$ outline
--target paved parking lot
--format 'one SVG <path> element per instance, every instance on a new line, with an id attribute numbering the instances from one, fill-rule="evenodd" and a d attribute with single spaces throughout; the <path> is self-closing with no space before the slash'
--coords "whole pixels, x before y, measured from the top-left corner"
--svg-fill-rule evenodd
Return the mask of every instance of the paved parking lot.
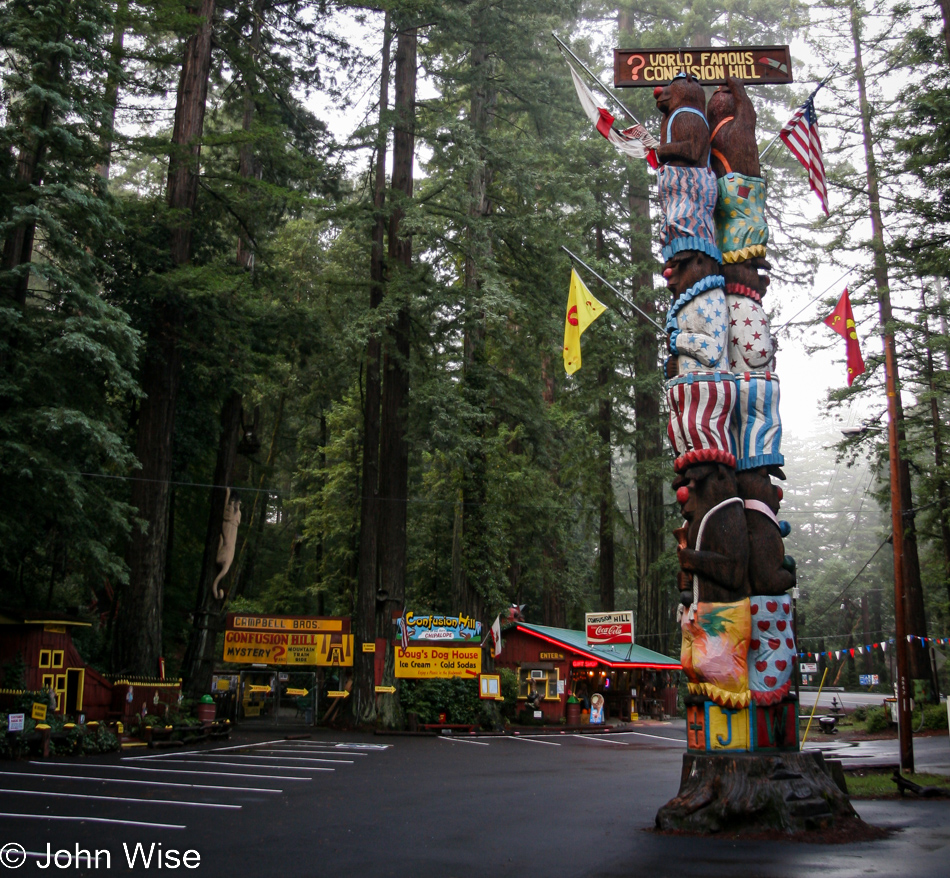
<path id="1" fill-rule="evenodd" d="M 50 854 L 62 853 L 50 865 L 59 875 L 148 874 L 158 867 L 209 876 L 257 875 L 428 878 L 587 876 L 760 876 L 764 878 L 872 875 L 945 876 L 950 848 L 950 802 L 858 802 L 858 810 L 867 821 L 896 830 L 887 840 L 861 845 L 820 845 L 661 836 L 651 831 L 655 811 L 677 791 L 684 744 L 676 723 L 602 735 L 387 737 L 318 731 L 307 740 L 286 740 L 275 734 L 237 732 L 232 742 L 189 750 L 135 751 L 86 759 L 64 759 L 0 764 L 0 860 L 18 852 L 10 843 L 21 845 L 27 854 L 18 874 L 41 874 Z"/>

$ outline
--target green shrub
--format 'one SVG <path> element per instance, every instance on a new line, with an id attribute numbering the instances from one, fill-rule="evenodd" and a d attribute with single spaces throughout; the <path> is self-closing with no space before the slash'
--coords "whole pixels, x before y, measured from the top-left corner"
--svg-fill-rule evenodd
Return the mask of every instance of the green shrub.
<path id="1" fill-rule="evenodd" d="M 440 713 L 445 713 L 447 723 L 481 724 L 485 719 L 482 701 L 479 697 L 476 679 L 435 679 L 433 680 L 408 680 L 403 683 L 400 692 L 400 703 L 405 712 L 416 712 L 421 723 L 438 723 Z"/>
<path id="2" fill-rule="evenodd" d="M 887 730 L 890 726 L 886 710 L 882 707 L 868 709 L 865 728 L 868 733 L 875 733 Z"/>
<path id="3" fill-rule="evenodd" d="M 501 694 L 505 700 L 499 706 L 502 717 L 509 722 L 514 720 L 518 711 L 518 678 L 516 673 L 509 668 L 502 668 L 499 670 Z"/>
<path id="4" fill-rule="evenodd" d="M 945 704 L 932 705 L 924 706 L 923 713 L 923 728 L 935 730 L 946 730 L 948 727 L 948 719 L 947 708 Z"/>
<path id="5" fill-rule="evenodd" d="M 867 719 L 868 709 L 865 705 L 860 705 L 853 710 L 852 715 L 852 720 L 864 722 Z"/>

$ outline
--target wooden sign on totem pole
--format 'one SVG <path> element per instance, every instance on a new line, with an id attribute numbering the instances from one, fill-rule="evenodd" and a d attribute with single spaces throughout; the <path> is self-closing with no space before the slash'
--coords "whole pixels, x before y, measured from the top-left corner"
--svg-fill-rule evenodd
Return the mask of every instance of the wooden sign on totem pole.
<path id="1" fill-rule="evenodd" d="M 726 47 L 689 47 L 622 49 L 614 49 L 614 87 L 653 87 L 667 83 L 681 71 L 689 72 L 703 85 L 724 84 L 727 77 L 734 77 L 747 84 L 787 84 L 793 82 L 791 57 L 789 46 L 730 46 Z"/>

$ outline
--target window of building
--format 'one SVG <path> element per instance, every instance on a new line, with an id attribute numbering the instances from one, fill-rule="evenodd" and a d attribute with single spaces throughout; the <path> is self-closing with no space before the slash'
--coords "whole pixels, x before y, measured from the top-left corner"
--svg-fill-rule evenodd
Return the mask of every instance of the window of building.
<path id="1" fill-rule="evenodd" d="M 545 700 L 558 700 L 558 669 L 545 670 L 531 669 L 520 667 L 519 672 L 519 698 L 526 698 L 532 686 L 537 689 Z"/>
<path id="2" fill-rule="evenodd" d="M 55 669 L 56 668 L 63 668 L 64 650 L 52 650 L 52 660 L 51 667 Z"/>
<path id="3" fill-rule="evenodd" d="M 39 668 L 51 668 L 52 652 L 48 649 L 41 649 L 39 656 Z"/>

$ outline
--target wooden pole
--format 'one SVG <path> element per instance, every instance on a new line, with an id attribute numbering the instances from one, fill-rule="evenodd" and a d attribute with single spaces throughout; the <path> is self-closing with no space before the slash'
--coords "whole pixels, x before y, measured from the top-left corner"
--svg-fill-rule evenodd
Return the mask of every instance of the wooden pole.
<path id="1" fill-rule="evenodd" d="M 874 258 L 874 274 L 884 335 L 885 373 L 888 419 L 888 434 L 894 563 L 895 624 L 900 765 L 903 772 L 914 773 L 914 763 L 909 684 L 909 652 L 906 627 L 906 608 L 904 525 L 905 514 L 903 472 L 899 446 L 903 415 L 898 388 L 898 371 L 882 220 L 875 159 L 872 147 L 869 107 L 867 97 L 860 38 L 860 23 L 856 7 L 851 4 L 850 15 L 855 54 L 855 77 L 857 82 L 865 148 Z"/>

